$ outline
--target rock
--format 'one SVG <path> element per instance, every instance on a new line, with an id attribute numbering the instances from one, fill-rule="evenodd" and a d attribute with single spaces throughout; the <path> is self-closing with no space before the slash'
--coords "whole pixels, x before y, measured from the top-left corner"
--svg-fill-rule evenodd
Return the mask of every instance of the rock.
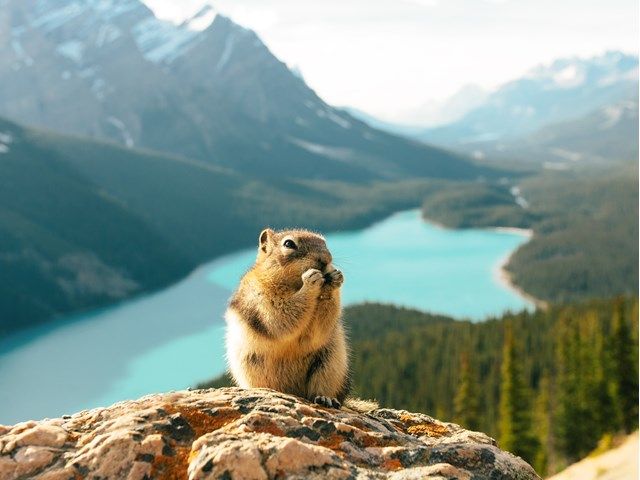
<path id="1" fill-rule="evenodd" d="M 203 480 L 207 479 L 386 479 L 401 480 L 424 479 L 539 479 L 531 467 L 521 459 L 499 449 L 493 439 L 481 433 L 467 431 L 454 424 L 441 422 L 426 415 L 388 409 L 379 409 L 366 414 L 320 407 L 296 397 L 265 389 L 222 388 L 150 395 L 134 401 L 120 402 L 110 407 L 80 412 L 69 417 L 0 427 L 0 479 L 33 478 L 39 480 L 57 480 L 73 478 L 125 478 L 130 480 L 156 478 Z"/>

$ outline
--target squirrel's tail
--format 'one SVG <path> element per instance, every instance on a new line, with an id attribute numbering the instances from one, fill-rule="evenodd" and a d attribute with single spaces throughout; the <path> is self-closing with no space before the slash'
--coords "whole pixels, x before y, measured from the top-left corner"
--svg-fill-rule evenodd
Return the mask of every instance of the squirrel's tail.
<path id="1" fill-rule="evenodd" d="M 347 397 L 343 404 L 345 408 L 352 410 L 358 413 L 368 413 L 379 408 L 379 403 L 375 400 L 365 400 L 357 398 L 351 397 Z"/>

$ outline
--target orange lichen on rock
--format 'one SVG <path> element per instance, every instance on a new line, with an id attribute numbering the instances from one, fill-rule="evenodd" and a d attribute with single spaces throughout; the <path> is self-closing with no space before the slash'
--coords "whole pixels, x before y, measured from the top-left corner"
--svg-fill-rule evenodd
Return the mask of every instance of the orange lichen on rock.
<path id="1" fill-rule="evenodd" d="M 178 413 L 184 417 L 193 430 L 197 438 L 205 434 L 221 428 L 242 417 L 242 413 L 231 407 L 219 407 L 208 412 L 206 412 L 190 406 L 164 404 L 163 408 L 170 414 Z"/>
<path id="2" fill-rule="evenodd" d="M 404 423 L 415 423 L 415 419 L 413 415 L 406 413 L 404 413 L 399 416 L 399 420 L 403 422 Z"/>
<path id="3" fill-rule="evenodd" d="M 152 464 L 151 478 L 161 478 L 164 480 L 187 480 L 187 470 L 190 459 L 190 447 L 177 447 L 172 451 L 173 455 L 162 455 L 155 458 Z"/>
<path id="4" fill-rule="evenodd" d="M 407 428 L 407 432 L 413 435 L 418 435 L 416 436 L 425 435 L 437 438 L 446 435 L 450 431 L 444 426 L 439 424 L 433 423 L 425 423 L 421 424 L 413 425 Z"/>
<path id="5" fill-rule="evenodd" d="M 389 447 L 398 445 L 398 440 L 386 435 L 378 435 L 367 433 L 363 433 L 357 440 L 365 447 Z"/>
<path id="6" fill-rule="evenodd" d="M 452 433 L 448 427 L 444 424 L 436 421 L 424 415 L 414 415 L 406 413 L 398 415 L 398 418 L 402 424 L 402 427 L 405 432 L 412 435 L 421 436 L 425 435 L 430 437 L 437 438 Z"/>
<path id="7" fill-rule="evenodd" d="M 162 405 L 162 409 L 169 415 L 178 414 L 184 418 L 193 431 L 195 439 L 224 427 L 243 416 L 239 411 L 229 406 L 218 407 L 209 411 L 203 411 L 194 407 L 183 405 L 166 403 Z M 171 454 L 164 454 L 154 458 L 152 473 L 152 478 L 161 478 L 171 480 L 182 480 L 187 478 L 187 471 L 189 463 L 197 456 L 198 451 L 193 451 L 190 446 L 182 446 L 172 441 L 170 446 Z"/>
<path id="8" fill-rule="evenodd" d="M 393 471 L 402 469 L 403 467 L 402 463 L 398 459 L 393 458 L 389 459 L 388 459 L 383 462 L 382 467 L 387 470 L 391 470 Z"/>
<path id="9" fill-rule="evenodd" d="M 330 449 L 334 451 L 339 452 L 340 450 L 340 446 L 345 440 L 343 436 L 335 433 L 326 438 L 321 439 L 316 443 L 319 445 Z"/>

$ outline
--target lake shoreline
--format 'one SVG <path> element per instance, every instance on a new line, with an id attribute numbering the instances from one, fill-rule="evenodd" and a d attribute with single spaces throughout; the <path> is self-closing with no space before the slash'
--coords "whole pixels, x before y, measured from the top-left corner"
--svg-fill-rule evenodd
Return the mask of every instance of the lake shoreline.
<path id="1" fill-rule="evenodd" d="M 514 227 L 489 227 L 492 231 L 508 233 L 521 235 L 527 238 L 527 242 L 524 243 L 517 249 L 511 252 L 498 262 L 495 273 L 497 281 L 503 286 L 519 295 L 524 299 L 532 303 L 539 309 L 546 310 L 549 306 L 548 302 L 540 299 L 527 292 L 513 282 L 513 275 L 507 268 L 512 258 L 517 252 L 521 248 L 533 238 L 534 234 L 534 230 L 530 229 Z"/>
<path id="2" fill-rule="evenodd" d="M 516 249 L 498 262 L 495 271 L 495 278 L 502 286 L 512 291 L 520 296 L 524 299 L 534 304 L 538 308 L 544 310 L 548 309 L 548 303 L 528 293 L 514 283 L 511 272 L 508 271 L 507 267 L 512 257 L 514 256 L 518 249 Z M 521 230 L 526 231 L 526 229 L 511 229 L 514 230 Z M 533 236 L 531 233 L 529 239 Z"/>
<path id="3" fill-rule="evenodd" d="M 515 293 L 523 299 L 531 303 L 537 308 L 544 310 L 548 309 L 549 303 L 530 294 L 514 283 L 512 275 L 507 269 L 508 264 L 519 248 L 523 246 L 533 238 L 535 231 L 531 229 L 516 227 L 508 227 L 500 226 L 498 227 L 472 227 L 475 229 L 479 229 L 502 233 L 516 234 L 527 238 L 527 242 L 522 245 L 498 261 L 494 270 L 494 276 L 497 282 L 506 289 Z M 445 230 L 467 230 L 467 228 L 461 228 L 449 227 L 430 218 L 424 216 L 421 211 L 421 217 L 423 221 L 437 228 Z"/>

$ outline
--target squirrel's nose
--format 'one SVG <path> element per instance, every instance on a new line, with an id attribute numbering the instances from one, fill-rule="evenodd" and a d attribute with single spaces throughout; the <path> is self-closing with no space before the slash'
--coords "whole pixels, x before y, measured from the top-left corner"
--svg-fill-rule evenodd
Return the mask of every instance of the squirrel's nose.
<path id="1" fill-rule="evenodd" d="M 318 258 L 319 269 L 323 271 L 331 263 L 332 259 L 331 255 L 327 254 L 319 257 Z"/>

